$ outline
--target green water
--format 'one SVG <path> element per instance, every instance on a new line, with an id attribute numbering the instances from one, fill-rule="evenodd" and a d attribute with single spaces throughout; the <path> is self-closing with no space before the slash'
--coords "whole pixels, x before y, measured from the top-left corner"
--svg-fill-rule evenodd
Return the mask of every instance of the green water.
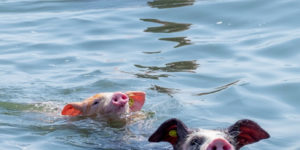
<path id="1" fill-rule="evenodd" d="M 246 118 L 254 120 L 270 133 L 271 138 L 242 148 L 246 150 L 300 150 L 300 100 L 300 66 L 299 62 L 300 22 L 300 1 L 292 0 L 154 0 L 50 0 L 46 1 L 30 0 L 0 0 L 0 149 L 19 150 L 37 150 L 70 149 L 75 150 L 98 149 L 172 149 L 168 143 L 155 144 L 147 142 L 149 136 L 164 120 L 174 117 L 181 119 L 191 128 L 225 128 L 240 119 Z M 125 124 L 104 121 L 98 118 L 70 118 L 59 115 L 62 108 L 67 102 L 80 101 L 99 92 L 127 91 L 128 90 L 141 90 L 147 92 L 147 99 L 142 111 L 149 116 L 144 119 Z"/>

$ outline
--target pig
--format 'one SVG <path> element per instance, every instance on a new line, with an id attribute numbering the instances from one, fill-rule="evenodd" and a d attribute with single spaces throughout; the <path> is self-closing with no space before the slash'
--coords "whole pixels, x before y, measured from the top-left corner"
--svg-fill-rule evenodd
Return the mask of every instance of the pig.
<path id="1" fill-rule="evenodd" d="M 198 129 L 194 130 L 190 129 L 181 121 L 175 118 L 168 120 L 161 124 L 159 128 L 149 137 L 148 142 L 159 142 L 163 141 L 172 144 L 174 150 L 238 150 L 245 145 L 257 142 L 263 139 L 267 139 L 271 136 L 255 122 L 247 119 L 237 121 L 236 123 L 226 129 L 218 130 L 214 130 Z"/>
<path id="2" fill-rule="evenodd" d="M 104 115 L 113 116 L 120 117 L 120 116 L 128 113 L 137 111 L 141 110 L 141 109 L 144 104 L 145 100 L 145 92 L 139 91 L 129 91 L 125 93 L 119 92 L 103 93 L 99 93 L 93 96 L 88 98 L 81 102 L 75 102 L 65 105 L 61 113 L 62 115 L 73 116 L 83 116 Z"/>

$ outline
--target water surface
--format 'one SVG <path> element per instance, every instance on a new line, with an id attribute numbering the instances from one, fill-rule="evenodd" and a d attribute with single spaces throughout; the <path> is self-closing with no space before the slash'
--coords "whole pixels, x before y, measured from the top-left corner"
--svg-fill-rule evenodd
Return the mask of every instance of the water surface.
<path id="1" fill-rule="evenodd" d="M 300 41 L 300 10 L 300 1 L 286 0 L 152 0 L 51 0 L 45 1 L 33 0 L 0 0 L 0 141 L 1 149 L 20 150 L 37 150 L 70 149 L 75 150 L 98 149 L 172 149 L 168 143 L 150 144 L 146 140 L 156 128 L 165 120 L 174 117 L 181 119 L 191 128 L 225 128 L 240 119 L 245 118 L 255 120 L 270 133 L 271 138 L 243 148 L 250 150 L 274 150 L 278 149 L 299 150 L 300 128 L 299 92 L 300 88 L 300 67 L 299 62 L 300 54 L 298 46 Z M 117 91 L 126 91 L 128 90 L 141 90 L 147 92 L 147 100 L 143 109 L 144 113 L 149 114 L 148 118 L 132 122 L 122 126 L 107 122 L 97 118 L 70 118 L 59 115 L 62 108 L 67 102 L 80 101 L 98 92 Z"/>

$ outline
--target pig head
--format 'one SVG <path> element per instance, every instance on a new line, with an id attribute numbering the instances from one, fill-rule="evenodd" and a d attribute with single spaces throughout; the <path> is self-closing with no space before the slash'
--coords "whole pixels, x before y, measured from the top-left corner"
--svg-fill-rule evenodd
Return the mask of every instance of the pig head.
<path id="1" fill-rule="evenodd" d="M 173 118 L 164 122 L 151 136 L 148 140 L 150 142 L 162 142 L 160 141 L 168 142 L 173 145 L 173 150 L 238 150 L 245 145 L 257 142 L 263 139 L 266 139 L 270 137 L 269 134 L 256 123 L 253 121 L 245 119 L 238 121 L 234 124 L 228 128 L 224 130 L 210 130 L 200 129 L 194 130 L 188 129 L 186 125 L 181 121 L 175 118 Z"/>
<path id="2" fill-rule="evenodd" d="M 145 93 L 140 91 L 131 91 L 124 93 L 120 92 L 106 93 L 99 93 L 89 98 L 88 98 L 81 102 L 75 102 L 65 105 L 61 113 L 62 115 L 75 116 L 90 116 L 99 114 L 106 115 L 114 115 L 119 116 L 130 112 L 139 111 L 142 107 L 145 101 Z"/>

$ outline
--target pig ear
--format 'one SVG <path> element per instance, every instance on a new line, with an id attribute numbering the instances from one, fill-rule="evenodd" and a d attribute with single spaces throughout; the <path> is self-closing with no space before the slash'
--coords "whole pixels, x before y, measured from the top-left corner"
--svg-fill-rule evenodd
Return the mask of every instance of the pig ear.
<path id="1" fill-rule="evenodd" d="M 237 144 L 237 150 L 245 145 L 257 142 L 263 139 L 266 139 L 270 137 L 270 135 L 255 122 L 250 120 L 244 119 L 246 120 L 242 120 L 238 121 L 233 125 L 228 128 L 228 131 L 231 136 L 233 136 Z"/>
<path id="2" fill-rule="evenodd" d="M 82 106 L 76 103 L 72 103 L 65 105 L 61 113 L 63 115 L 73 116 L 77 116 L 81 114 L 82 114 Z"/>
<path id="3" fill-rule="evenodd" d="M 131 111 L 133 112 L 141 110 L 142 106 L 143 107 L 145 100 L 145 94 L 146 96 L 145 92 L 139 91 L 130 91 L 125 93 L 128 95 L 129 99 L 129 106 Z"/>
<path id="4" fill-rule="evenodd" d="M 185 124 L 181 121 L 175 118 L 174 118 L 166 121 L 162 124 L 160 126 L 150 137 L 148 140 L 150 142 L 159 142 L 163 141 L 171 143 L 174 146 L 181 140 L 185 138 L 188 134 L 189 133 L 188 129 Z"/>

